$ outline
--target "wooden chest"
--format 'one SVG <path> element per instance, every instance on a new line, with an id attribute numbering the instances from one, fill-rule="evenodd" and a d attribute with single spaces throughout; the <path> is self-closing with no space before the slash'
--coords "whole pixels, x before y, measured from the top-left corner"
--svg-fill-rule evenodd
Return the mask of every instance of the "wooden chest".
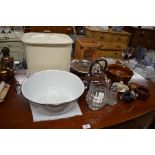
<path id="1" fill-rule="evenodd" d="M 130 38 L 130 33 L 124 31 L 122 32 L 116 32 L 109 30 L 105 31 L 101 31 L 95 30 L 91 28 L 87 27 L 86 30 L 86 36 L 90 38 L 92 38 L 99 42 L 101 45 L 98 52 L 97 53 L 98 57 L 100 56 L 109 57 L 113 57 L 122 58 L 121 54 L 123 50 L 125 50 L 128 46 Z"/>
<path id="2" fill-rule="evenodd" d="M 75 53 L 75 58 L 78 59 L 84 59 L 91 60 L 95 60 L 97 55 L 97 52 L 100 46 L 100 43 L 95 40 L 91 38 L 87 38 L 83 37 L 85 38 L 79 38 L 76 40 Z"/>

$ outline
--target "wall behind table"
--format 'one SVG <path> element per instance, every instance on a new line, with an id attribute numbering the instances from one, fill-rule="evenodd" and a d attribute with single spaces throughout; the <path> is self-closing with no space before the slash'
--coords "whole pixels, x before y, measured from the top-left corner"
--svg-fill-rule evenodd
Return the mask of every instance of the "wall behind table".
<path id="1" fill-rule="evenodd" d="M 128 26 L 124 27 L 124 30 L 131 33 L 131 37 L 130 39 L 129 46 L 135 47 L 135 48 L 137 47 L 141 47 L 151 49 L 155 49 L 155 30 L 153 26 L 152 28 L 150 27 L 151 28 L 145 27 L 147 28 L 143 27 L 133 27 Z"/>

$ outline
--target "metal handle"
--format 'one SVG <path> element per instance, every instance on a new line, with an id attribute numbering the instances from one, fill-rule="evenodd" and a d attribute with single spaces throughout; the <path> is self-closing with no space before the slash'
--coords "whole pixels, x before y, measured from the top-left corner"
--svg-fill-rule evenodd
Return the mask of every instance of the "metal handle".
<path id="1" fill-rule="evenodd" d="M 93 68 L 97 63 L 100 67 L 102 72 L 104 73 L 107 67 L 107 63 L 108 65 L 107 60 L 103 59 L 99 59 L 99 60 L 94 61 L 91 65 L 89 69 L 89 72 L 90 76 L 93 76 L 92 71 Z M 103 61 L 104 61 L 105 62 L 104 69 L 103 66 L 99 63 Z"/>

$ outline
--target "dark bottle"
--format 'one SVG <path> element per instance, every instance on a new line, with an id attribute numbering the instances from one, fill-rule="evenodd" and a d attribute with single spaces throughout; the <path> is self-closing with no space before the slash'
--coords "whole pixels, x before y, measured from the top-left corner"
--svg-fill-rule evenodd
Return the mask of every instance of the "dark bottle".
<path id="1" fill-rule="evenodd" d="M 3 57 L 1 59 L 1 67 L 7 68 L 8 67 L 11 69 L 13 69 L 14 63 L 14 58 L 11 56 L 10 56 L 9 52 L 10 54 L 10 49 L 6 47 L 4 47 L 1 51 L 3 55 Z"/>

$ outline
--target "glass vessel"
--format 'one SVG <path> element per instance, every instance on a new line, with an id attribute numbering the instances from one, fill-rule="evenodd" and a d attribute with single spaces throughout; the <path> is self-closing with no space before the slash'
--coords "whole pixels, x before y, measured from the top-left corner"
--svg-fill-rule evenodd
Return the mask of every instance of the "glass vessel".
<path id="1" fill-rule="evenodd" d="M 115 85 L 111 87 L 109 91 L 108 93 L 107 91 L 107 95 L 106 102 L 108 105 L 113 105 L 117 104 L 117 85 L 116 87 Z"/>
<path id="2" fill-rule="evenodd" d="M 90 83 L 90 86 L 88 92 L 86 96 L 86 100 L 89 108 L 93 110 L 98 110 L 103 107 L 106 103 L 106 91 L 107 91 L 105 82 L 103 81 L 94 81 Z"/>

